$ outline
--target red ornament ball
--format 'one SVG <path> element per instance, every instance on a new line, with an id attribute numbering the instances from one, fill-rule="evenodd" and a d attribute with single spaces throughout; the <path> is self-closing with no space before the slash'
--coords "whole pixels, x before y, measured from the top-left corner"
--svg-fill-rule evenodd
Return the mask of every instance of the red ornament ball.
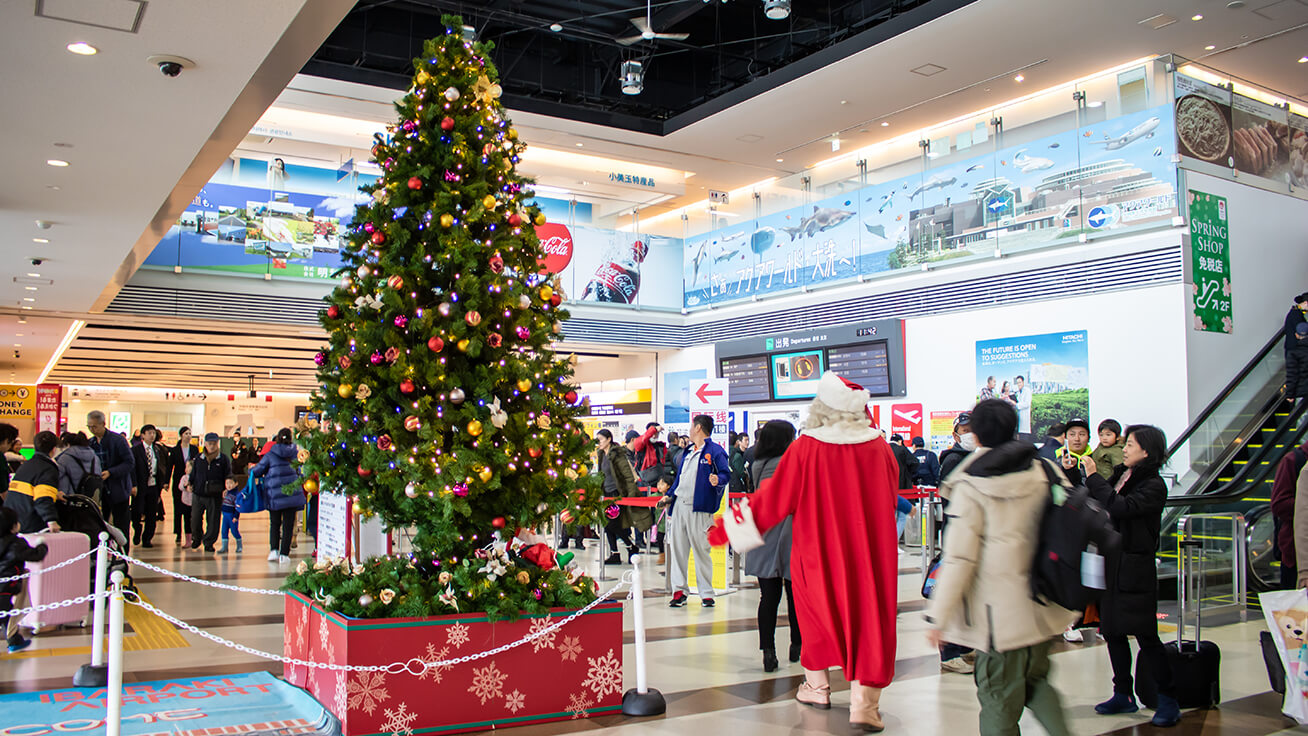
<path id="1" fill-rule="evenodd" d="M 397 290 L 402 289 L 404 284 L 402 276 L 397 275 L 393 275 L 388 278 L 387 283 L 390 288 Z"/>
<path id="2" fill-rule="evenodd" d="M 341 312 L 338 306 L 334 305 L 331 305 L 327 308 L 326 313 L 327 317 L 331 319 L 339 319 Z"/>
<path id="3" fill-rule="evenodd" d="M 343 355 L 338 358 L 338 364 L 342 370 L 347 370 L 351 365 L 351 361 L 349 357 L 345 355 Z"/>
<path id="4" fill-rule="evenodd" d="M 386 239 L 384 234 L 380 231 L 375 231 L 371 236 L 371 242 L 376 245 L 380 245 L 384 243 Z"/>
<path id="5" fill-rule="evenodd" d="M 410 379 L 403 379 L 399 386 L 400 391 L 405 394 L 412 394 L 416 389 L 415 385 Z"/>
<path id="6" fill-rule="evenodd" d="M 467 324 L 474 327 L 480 324 L 482 318 L 479 312 L 475 310 L 471 310 L 465 314 L 465 320 Z"/>
<path id="7" fill-rule="evenodd" d="M 422 187 L 422 182 L 421 178 L 415 176 L 408 179 L 407 185 L 409 189 L 414 190 L 420 190 Z"/>
<path id="8" fill-rule="evenodd" d="M 440 126 L 444 131 L 450 131 L 455 127 L 455 122 L 453 118 L 447 116 L 442 119 Z"/>
<path id="9" fill-rule="evenodd" d="M 570 390 L 565 393 L 564 397 L 566 401 L 569 405 L 573 404 L 577 401 L 578 397 L 577 392 Z"/>
<path id="10" fill-rule="evenodd" d="M 503 529 L 506 525 L 506 520 L 503 516 L 498 516 L 493 518 L 491 522 L 492 527 L 496 529 Z"/>
<path id="11" fill-rule="evenodd" d="M 412 415 L 405 417 L 404 424 L 405 429 L 411 432 L 416 432 L 420 427 L 420 420 L 417 416 Z"/>
<path id="12" fill-rule="evenodd" d="M 372 471 L 368 469 L 361 465 L 357 466 L 357 472 L 360 477 L 366 478 L 372 476 Z"/>
<path id="13" fill-rule="evenodd" d="M 444 342 L 442 338 L 438 336 L 433 336 L 428 340 L 427 345 L 432 352 L 440 352 L 444 346 Z"/>
<path id="14" fill-rule="evenodd" d="M 533 458 L 538 458 L 542 455 L 542 451 L 540 448 L 532 447 L 528 449 L 529 456 Z"/>
<path id="15" fill-rule="evenodd" d="M 503 272 L 505 266 L 503 258 L 498 255 L 494 255 L 489 260 L 488 264 L 491 271 L 496 274 L 499 274 Z"/>
<path id="16" fill-rule="evenodd" d="M 522 218 L 517 212 L 510 214 L 508 218 L 507 217 L 508 224 L 514 227 L 518 227 L 522 222 Z"/>
<path id="17" fill-rule="evenodd" d="M 561 296 L 556 292 L 551 295 L 549 302 L 551 306 L 556 307 L 560 306 L 563 300 Z"/>
<path id="18" fill-rule="evenodd" d="M 493 348 L 499 348 L 502 344 L 502 336 L 498 333 L 491 332 L 487 337 L 487 344 Z"/>

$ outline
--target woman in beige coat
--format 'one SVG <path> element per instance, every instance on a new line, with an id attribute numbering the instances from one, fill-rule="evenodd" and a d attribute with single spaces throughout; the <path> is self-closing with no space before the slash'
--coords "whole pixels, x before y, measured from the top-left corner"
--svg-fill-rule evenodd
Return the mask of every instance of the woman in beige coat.
<path id="1" fill-rule="evenodd" d="M 1024 708 L 1029 708 L 1051 736 L 1062 736 L 1068 733 L 1058 694 L 1048 681 L 1051 640 L 1075 620 L 1078 615 L 1051 604 L 1043 606 L 1032 599 L 1030 579 L 1041 519 L 1051 490 L 1042 462 L 1031 444 L 1014 440 L 1018 418 L 1011 405 L 997 398 L 980 402 L 971 414 L 971 429 L 981 447 L 958 466 L 941 486 L 941 496 L 949 500 L 950 521 L 944 543 L 944 556 L 939 579 L 928 610 L 929 640 L 938 647 L 942 640 L 977 649 L 975 670 L 982 736 L 1017 733 L 1017 723 Z"/>

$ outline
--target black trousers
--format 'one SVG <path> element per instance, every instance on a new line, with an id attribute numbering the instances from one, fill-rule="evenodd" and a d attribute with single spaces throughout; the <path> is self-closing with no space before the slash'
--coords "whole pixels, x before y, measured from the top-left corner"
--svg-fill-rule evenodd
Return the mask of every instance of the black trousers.
<path id="1" fill-rule="evenodd" d="M 181 543 L 183 534 L 189 535 L 191 530 L 190 515 L 191 517 L 191 506 L 186 504 L 182 503 L 182 492 L 180 488 L 174 487 L 171 492 L 173 509 L 174 509 L 173 522 L 173 533 Z"/>
<path id="2" fill-rule="evenodd" d="M 319 512 L 319 497 L 317 493 L 313 493 L 308 499 L 306 509 L 306 524 L 309 533 L 316 543 L 317 539 L 317 528 Z"/>
<path id="3" fill-rule="evenodd" d="M 270 550 L 276 550 L 282 556 L 289 556 L 293 538 L 297 509 L 270 510 L 269 514 L 270 518 Z"/>
<path id="4" fill-rule="evenodd" d="M 191 514 L 191 523 L 193 539 L 191 548 L 199 548 L 202 544 L 206 551 L 212 551 L 219 535 L 221 498 L 194 495 Z"/>
<path id="5" fill-rule="evenodd" d="M 126 547 L 130 550 L 132 534 L 131 527 L 131 500 L 125 500 L 120 502 L 108 502 L 104 508 L 106 521 L 121 531 L 126 538 Z"/>
<path id="6" fill-rule="evenodd" d="M 143 544 L 152 542 L 155 533 L 161 507 L 161 489 L 157 487 L 138 488 L 138 495 L 131 500 L 131 509 L 132 523 L 134 531 L 140 531 L 141 540 Z"/>
<path id="7" fill-rule="evenodd" d="M 778 577 L 776 578 L 758 578 L 761 595 L 757 612 L 759 633 L 760 649 L 775 649 L 775 636 L 780 602 L 783 590 L 787 600 L 791 646 L 801 646 L 801 634 L 790 580 Z"/>
<path id="8" fill-rule="evenodd" d="M 1154 674 L 1159 694 L 1174 697 L 1173 675 L 1162 643 L 1157 634 L 1135 636 L 1140 649 L 1140 656 L 1148 660 L 1147 669 Z M 1121 636 L 1104 636 L 1107 646 L 1114 675 L 1114 692 L 1134 697 L 1133 663 L 1127 635 Z"/>
<path id="9" fill-rule="evenodd" d="M 604 529 L 608 542 L 610 554 L 618 554 L 618 548 L 617 543 L 619 539 L 631 550 L 640 546 L 637 544 L 633 544 L 630 529 L 619 526 L 619 519 L 612 519 L 607 522 Z"/>

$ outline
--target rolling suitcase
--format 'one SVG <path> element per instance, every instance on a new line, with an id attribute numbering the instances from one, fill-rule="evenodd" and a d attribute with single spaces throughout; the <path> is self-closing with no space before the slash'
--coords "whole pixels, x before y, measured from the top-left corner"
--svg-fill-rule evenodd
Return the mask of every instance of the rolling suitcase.
<path id="1" fill-rule="evenodd" d="M 44 533 L 20 535 L 33 547 L 44 541 L 48 549 L 45 559 L 39 562 L 28 562 L 26 568 L 32 575 L 26 580 L 29 606 L 43 605 L 87 595 L 91 588 L 91 565 L 89 557 L 46 574 L 39 574 L 43 570 L 90 550 L 90 538 L 85 534 L 74 532 Z M 89 603 L 84 603 L 26 615 L 20 624 L 36 631 L 66 624 L 83 624 L 88 615 Z"/>
<path id="2" fill-rule="evenodd" d="M 1202 547 L 1202 542 L 1183 539 L 1180 543 L 1178 582 L 1180 588 L 1177 641 L 1164 644 L 1166 656 L 1171 666 L 1176 698 L 1181 708 L 1210 708 L 1220 703 L 1220 649 L 1214 642 L 1202 640 L 1202 605 L 1203 585 L 1202 552 L 1199 553 L 1197 594 L 1195 598 L 1196 627 L 1195 640 L 1184 640 L 1184 624 L 1187 595 L 1191 571 L 1190 555 L 1192 551 Z M 1154 680 L 1143 659 L 1137 658 L 1136 675 L 1136 690 L 1139 701 L 1151 709 L 1157 706 L 1157 693 Z"/>

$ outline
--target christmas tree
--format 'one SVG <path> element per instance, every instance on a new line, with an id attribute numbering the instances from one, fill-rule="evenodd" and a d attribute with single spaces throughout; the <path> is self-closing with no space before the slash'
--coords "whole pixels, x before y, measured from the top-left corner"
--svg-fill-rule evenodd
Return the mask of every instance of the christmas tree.
<path id="1" fill-rule="evenodd" d="M 370 188 L 371 202 L 358 207 L 340 275 L 320 320 L 330 334 L 330 346 L 316 356 L 320 386 L 311 403 L 323 418 L 318 431 L 308 435 L 303 470 L 310 488 L 353 496 L 355 513 L 378 516 L 389 529 L 411 531 L 413 554 L 367 560 L 363 564 L 301 563 L 287 583 L 346 615 L 361 617 L 425 616 L 484 610 L 495 620 L 554 607 L 578 607 L 594 599 L 595 585 L 531 533 L 561 512 L 565 521 L 588 523 L 602 513 L 599 482 L 585 468 L 590 443 L 580 424 L 570 361 L 558 359 L 550 348 L 565 318 L 561 295 L 538 270 L 542 252 L 533 228 L 546 220 L 532 200 L 531 182 L 515 172 L 524 147 L 498 100 L 497 71 L 487 57 L 491 46 L 463 39 L 460 19 L 446 16 L 447 34 L 426 42 L 423 57 L 414 61 L 413 87 L 396 106 L 399 118 L 371 150 L 384 175 Z"/>

